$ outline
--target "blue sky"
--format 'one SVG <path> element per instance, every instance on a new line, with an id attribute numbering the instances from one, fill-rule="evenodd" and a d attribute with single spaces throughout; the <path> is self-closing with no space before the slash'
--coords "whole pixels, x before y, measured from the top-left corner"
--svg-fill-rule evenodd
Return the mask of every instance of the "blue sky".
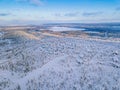
<path id="1" fill-rule="evenodd" d="M 120 22 L 120 0 L 0 0 L 0 24 L 3 23 L 23 23 L 31 23 L 29 22 L 35 23 L 52 22 L 78 22 L 82 23 L 95 22 Z"/>

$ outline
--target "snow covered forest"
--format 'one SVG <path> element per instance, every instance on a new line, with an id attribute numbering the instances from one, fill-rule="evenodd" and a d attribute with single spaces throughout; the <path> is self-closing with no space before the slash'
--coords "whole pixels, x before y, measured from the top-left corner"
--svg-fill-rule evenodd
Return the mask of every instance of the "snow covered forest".
<path id="1" fill-rule="evenodd" d="M 39 32 L 36 33 L 31 31 L 32 32 L 20 31 L 16 31 L 15 35 L 4 32 L 1 31 L 0 48 L 0 90 L 120 90 L 120 42 L 119 40 L 109 39 L 95 39 L 91 38 L 91 39 L 87 38 L 65 37 L 56 36 L 51 34 Z"/>

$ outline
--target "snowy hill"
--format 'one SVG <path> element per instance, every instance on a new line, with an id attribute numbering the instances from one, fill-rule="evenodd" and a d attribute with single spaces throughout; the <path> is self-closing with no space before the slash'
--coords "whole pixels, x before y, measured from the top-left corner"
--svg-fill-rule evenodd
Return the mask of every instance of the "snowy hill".
<path id="1" fill-rule="evenodd" d="M 18 43 L 1 44 L 0 49 L 0 90 L 120 90 L 120 42 L 115 41 L 95 39 L 75 38 L 47 36 L 45 36 L 42 38 L 36 39 L 36 37 L 31 39 L 30 37 L 30 40 L 26 39 Z M 29 35 L 25 33 L 25 36 L 28 37 Z M 34 37 L 31 33 L 30 36 Z"/>

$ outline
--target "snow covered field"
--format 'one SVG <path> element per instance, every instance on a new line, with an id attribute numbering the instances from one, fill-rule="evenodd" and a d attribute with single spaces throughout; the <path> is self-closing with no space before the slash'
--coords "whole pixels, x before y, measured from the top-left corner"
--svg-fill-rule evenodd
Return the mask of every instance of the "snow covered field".
<path id="1" fill-rule="evenodd" d="M 50 30 L 53 31 L 60 31 L 58 32 L 63 31 L 75 31 L 82 30 L 86 30 L 83 28 L 78 28 L 80 29 L 76 28 L 63 27 L 53 26 L 55 27 L 51 27 Z"/>
<path id="2" fill-rule="evenodd" d="M 43 38 L 35 39 L 36 38 L 29 39 L 31 40 L 26 39 L 18 43 L 5 43 L 3 44 L 1 40 L 0 47 L 0 90 L 120 90 L 120 42 L 112 40 L 112 41 L 106 39 L 106 40 L 95 39 L 75 38 L 48 36 L 47 35 Z M 27 36 L 29 36 L 28 33 Z"/>

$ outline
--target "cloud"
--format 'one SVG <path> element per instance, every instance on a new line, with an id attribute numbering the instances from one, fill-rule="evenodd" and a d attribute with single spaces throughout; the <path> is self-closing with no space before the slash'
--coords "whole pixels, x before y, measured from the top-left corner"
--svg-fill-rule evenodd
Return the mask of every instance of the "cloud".
<path id="1" fill-rule="evenodd" d="M 73 12 L 75 13 L 68 13 L 64 14 L 64 16 L 73 17 L 77 16 L 79 13 L 77 12 Z"/>
<path id="2" fill-rule="evenodd" d="M 118 7 L 117 6 L 116 11 L 120 11 L 120 7 Z"/>
<path id="3" fill-rule="evenodd" d="M 103 14 L 103 12 L 87 12 L 83 13 L 83 16 L 94 16 Z"/>
<path id="4" fill-rule="evenodd" d="M 58 17 L 76 17 L 82 14 L 78 13 L 80 12 L 71 12 L 67 13 L 56 13 L 55 16 Z M 103 14 L 103 12 L 84 12 L 82 15 L 85 16 L 95 16 Z"/>
<path id="5" fill-rule="evenodd" d="M 75 12 L 71 13 L 67 13 L 63 14 L 59 13 L 56 13 L 55 16 L 60 17 L 74 17 L 79 15 L 79 12 Z"/>
<path id="6" fill-rule="evenodd" d="M 42 1 L 40 0 L 29 0 L 30 2 L 31 3 L 38 6 L 43 5 Z"/>
<path id="7" fill-rule="evenodd" d="M 59 17 L 63 16 L 63 15 L 59 13 L 55 13 L 56 18 L 57 17 Z"/>
<path id="8" fill-rule="evenodd" d="M 27 2 L 34 5 L 39 6 L 43 5 L 43 4 L 42 0 L 15 0 L 18 2 Z"/>
<path id="9" fill-rule="evenodd" d="M 11 14 L 9 13 L 0 13 L 0 16 L 9 16 Z"/>

